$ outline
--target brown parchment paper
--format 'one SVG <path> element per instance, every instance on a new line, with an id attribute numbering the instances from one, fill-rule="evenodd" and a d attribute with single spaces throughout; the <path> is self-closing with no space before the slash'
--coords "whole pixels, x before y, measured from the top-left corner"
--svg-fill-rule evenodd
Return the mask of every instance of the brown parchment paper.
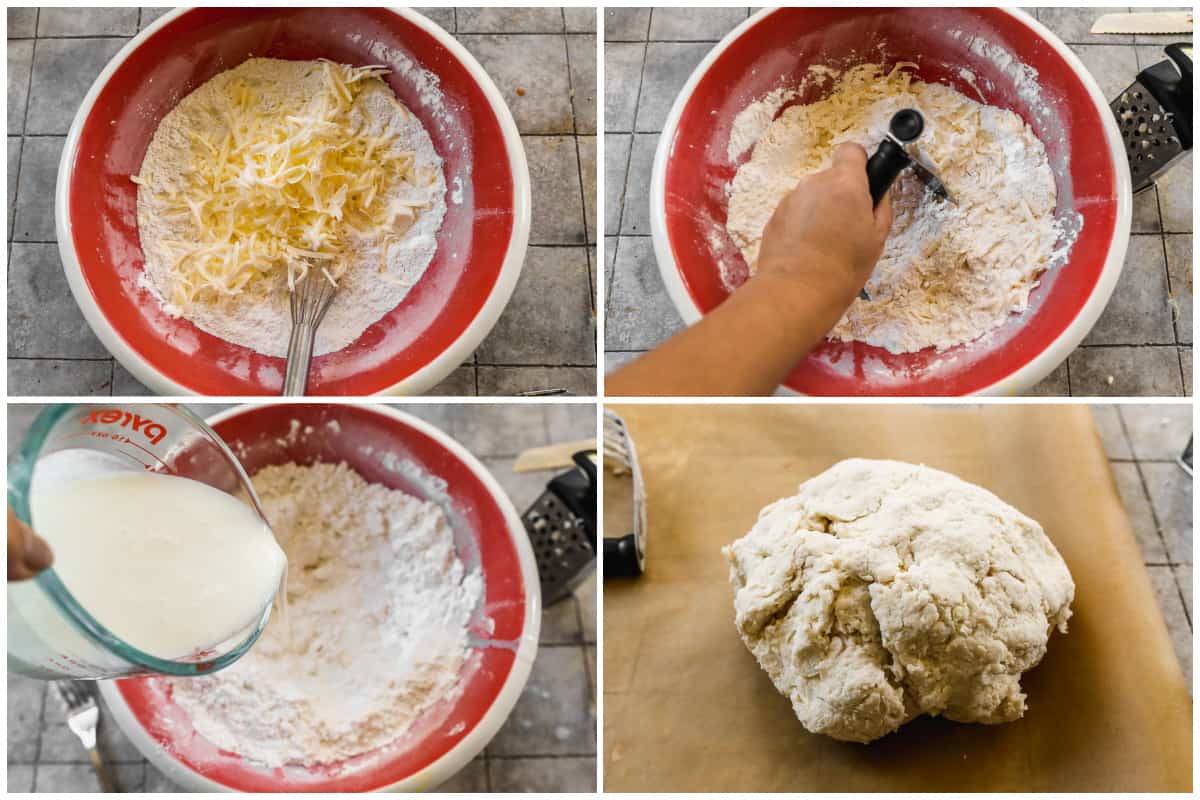
<path id="1" fill-rule="evenodd" d="M 1087 406 L 1015 405 L 972 407 L 798 405 L 612 406 L 627 422 L 644 470 L 649 517 L 648 572 L 638 579 L 604 584 L 604 783 L 608 791 L 1058 791 L 1191 791 L 1191 700 Z M 733 625 L 732 594 L 720 548 L 750 529 L 761 506 L 794 492 L 802 481 L 847 457 L 889 458 L 928 464 L 985 487 L 1040 522 L 1063 556 L 1078 586 L 1068 636 L 1052 635 L 1044 662 L 1023 677 L 1029 708 L 1023 720 L 1003 725 L 970 725 L 922 717 L 868 746 L 808 734 L 741 642 Z"/>

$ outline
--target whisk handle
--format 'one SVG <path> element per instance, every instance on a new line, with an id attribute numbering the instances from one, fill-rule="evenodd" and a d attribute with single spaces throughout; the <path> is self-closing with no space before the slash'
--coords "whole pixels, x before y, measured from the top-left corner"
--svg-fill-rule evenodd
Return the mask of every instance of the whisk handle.
<path id="1" fill-rule="evenodd" d="M 305 396 L 314 346 L 316 326 L 301 323 L 293 326 L 287 354 L 286 366 L 282 392 L 282 396 Z"/>

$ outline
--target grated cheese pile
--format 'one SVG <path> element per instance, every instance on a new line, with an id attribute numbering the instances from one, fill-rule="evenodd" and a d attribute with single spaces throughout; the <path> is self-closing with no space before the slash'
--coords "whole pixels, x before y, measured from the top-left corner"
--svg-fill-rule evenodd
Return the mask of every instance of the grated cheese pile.
<path id="1" fill-rule="evenodd" d="M 787 107 L 764 131 L 730 185 L 726 230 L 754 272 L 763 228 L 781 200 L 804 176 L 829 168 L 836 145 L 855 141 L 872 153 L 886 133 L 892 114 L 904 108 L 916 108 L 925 116 L 925 131 L 917 143 L 922 154 L 935 168 L 957 200 L 957 205 L 930 198 L 919 180 L 907 170 L 892 188 L 894 222 L 883 253 L 867 285 L 871 301 L 855 300 L 829 336 L 833 339 L 866 342 L 899 354 L 932 347 L 941 350 L 976 339 L 1005 323 L 1010 314 L 1024 312 L 1039 275 L 1063 260 L 1078 231 L 1074 214 L 1056 220 L 1057 188 L 1043 144 L 1019 116 L 1007 110 L 977 103 L 945 85 L 921 83 L 909 71 L 917 65 L 901 62 L 888 70 L 877 64 L 861 64 L 839 74 L 828 96 L 814 103 Z"/>
<path id="2" fill-rule="evenodd" d="M 226 298 L 245 295 L 260 299 L 286 285 L 289 290 L 313 268 L 335 285 L 348 266 L 346 252 L 351 238 L 381 235 L 384 255 L 376 267 L 381 280 L 399 280 L 388 274 L 386 255 L 430 204 L 422 191 L 395 191 L 402 184 L 417 190 L 437 185 L 441 174 L 436 165 L 419 164 L 413 151 L 397 145 L 394 130 L 370 124 L 357 101 L 367 92 L 381 92 L 403 119 L 410 115 L 380 78 L 389 71 L 381 66 L 354 67 L 332 62 L 281 62 L 304 69 L 298 82 L 307 89 L 302 103 L 281 103 L 255 74 L 269 59 L 254 59 L 217 76 L 198 90 L 192 113 L 201 115 L 187 127 L 182 156 L 185 165 L 169 174 L 143 174 L 130 178 L 139 185 L 139 224 L 143 209 L 153 209 L 160 225 L 183 226 L 188 236 L 157 237 L 154 243 L 170 274 L 170 287 L 157 286 L 170 304 L 184 311 L 197 304 L 215 304 Z"/>

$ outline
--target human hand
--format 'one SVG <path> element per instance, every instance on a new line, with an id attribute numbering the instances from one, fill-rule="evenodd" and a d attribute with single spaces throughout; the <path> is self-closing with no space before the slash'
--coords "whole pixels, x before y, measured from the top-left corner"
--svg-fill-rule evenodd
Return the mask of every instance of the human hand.
<path id="1" fill-rule="evenodd" d="M 765 227 L 757 264 L 757 275 L 781 276 L 798 284 L 806 291 L 818 293 L 841 312 L 848 306 L 865 283 L 881 254 L 892 220 L 890 198 L 886 195 L 878 207 L 873 209 L 866 172 L 867 153 L 859 144 L 846 143 L 835 148 L 832 167 L 824 171 L 805 177 L 782 201 Z"/>
<path id="2" fill-rule="evenodd" d="M 30 579 L 53 563 L 53 555 L 48 544 L 19 519 L 10 506 L 8 510 L 8 581 L 16 581 Z"/>

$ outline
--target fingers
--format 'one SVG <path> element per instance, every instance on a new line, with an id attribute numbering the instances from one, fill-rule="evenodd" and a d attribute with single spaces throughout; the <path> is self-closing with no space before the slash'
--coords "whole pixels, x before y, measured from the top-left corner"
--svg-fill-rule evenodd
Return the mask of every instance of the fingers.
<path id="1" fill-rule="evenodd" d="M 29 527 L 19 520 L 10 507 L 8 511 L 8 581 L 29 579 L 52 564 L 53 556 L 48 544 L 34 533 Z"/>
<path id="2" fill-rule="evenodd" d="M 866 165 L 868 158 L 865 149 L 856 143 L 844 143 L 835 148 L 833 155 L 833 167 L 840 169 L 855 169 L 865 177 Z"/>

